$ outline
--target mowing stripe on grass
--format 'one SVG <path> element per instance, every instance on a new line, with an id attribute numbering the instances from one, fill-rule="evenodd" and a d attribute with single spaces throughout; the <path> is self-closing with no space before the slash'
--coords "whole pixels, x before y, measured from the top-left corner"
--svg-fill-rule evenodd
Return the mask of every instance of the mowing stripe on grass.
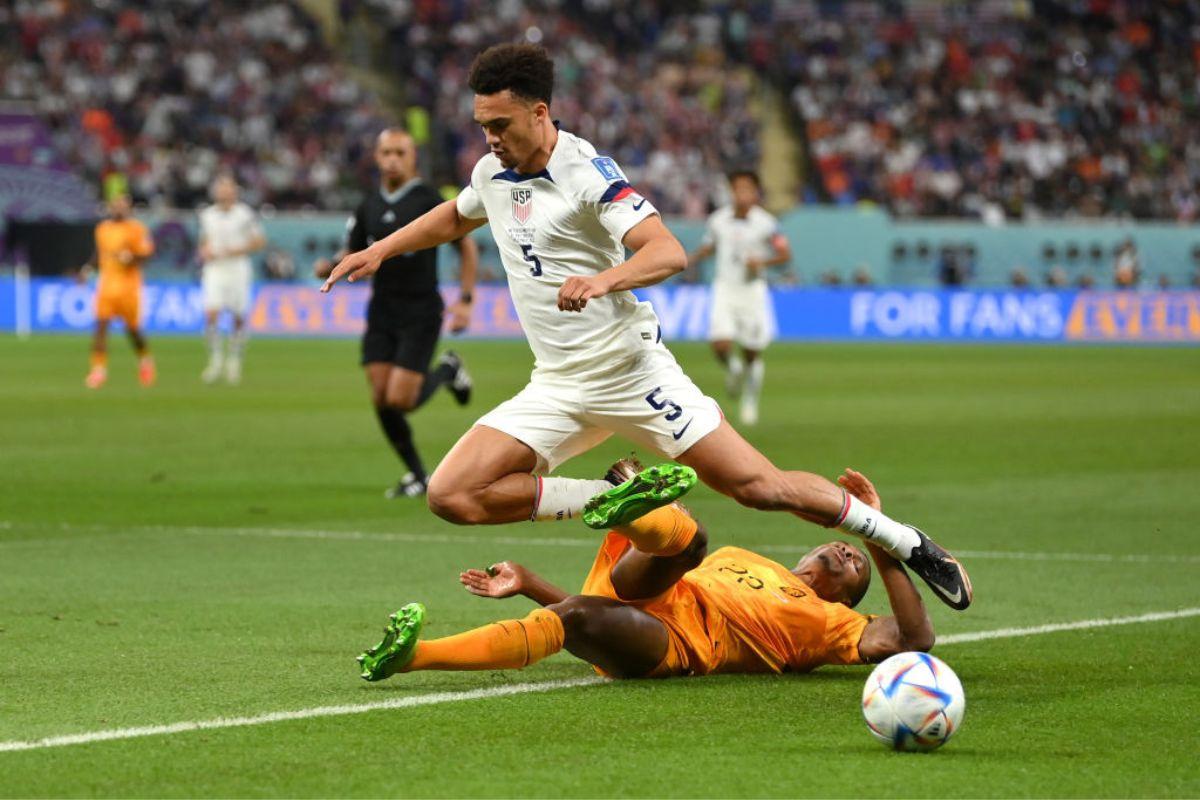
<path id="1" fill-rule="evenodd" d="M 175 723 L 163 725 L 115 729 L 57 736 L 34 740 L 0 741 L 0 753 L 29 750 L 213 729 L 253 726 L 283 721 L 357 714 L 380 710 L 388 710 L 550 691 L 593 685 L 607 681 L 595 676 L 579 678 L 555 681 L 523 683 L 468 691 L 432 693 L 363 704 L 316 707 L 291 711 L 273 712 L 252 716 Z M 938 645 L 945 645 L 999 638 L 1012 638 L 1066 631 L 1144 623 L 1200 616 L 1200 607 L 1172 611 L 1154 612 L 1128 617 L 1094 619 L 1021 628 L 1008 628 L 950 635 L 939 638 Z"/>
<path id="2" fill-rule="evenodd" d="M 563 680 L 514 684 L 467 691 L 431 693 L 362 704 L 328 706 L 239 717 L 221 717 L 208 720 L 172 723 L 164 725 L 125 728 L 49 737 L 37 740 L 0 742 L 0 752 L 7 752 L 47 748 L 104 741 L 129 739 L 194 731 L 253 726 L 283 721 L 357 714 L 380 710 L 388 710 L 492 698 L 586 686 L 604 682 L 599 676 Z"/>
<path id="3" fill-rule="evenodd" d="M 420 544 L 494 544 L 518 546 L 565 547 L 596 548 L 599 542 L 595 534 L 572 537 L 527 537 L 449 533 L 445 534 L 423 534 L 256 527 L 177 526 L 163 525 L 121 526 L 102 524 L 46 523 L 19 523 L 0 520 L 0 530 L 48 530 L 145 535 L 166 534 L 344 541 L 389 542 Z M 981 550 L 955 550 L 955 555 L 965 559 L 993 560 L 1050 561 L 1096 563 L 1158 563 L 1185 564 L 1200 563 L 1200 555 L 1176 554 L 1130 554 Z M 765 553 L 803 553 L 815 546 L 810 544 L 735 544 L 744 548 Z M 33 544 L 60 539 L 37 538 L 0 541 L 0 545 Z"/>

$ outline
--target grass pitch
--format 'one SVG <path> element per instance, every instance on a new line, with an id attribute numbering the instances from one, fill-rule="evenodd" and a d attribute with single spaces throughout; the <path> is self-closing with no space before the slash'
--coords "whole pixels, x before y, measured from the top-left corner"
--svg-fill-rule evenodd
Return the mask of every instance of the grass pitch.
<path id="1" fill-rule="evenodd" d="M 589 676 L 588 667 L 564 653 L 521 673 L 424 673 L 366 685 L 352 657 L 376 639 L 387 614 L 412 599 L 428 605 L 431 637 L 527 612 L 530 602 L 474 599 L 456 584 L 459 568 L 516 558 L 569 588 L 581 585 L 598 538 L 579 524 L 460 529 L 434 518 L 419 501 L 384 501 L 382 491 L 401 471 L 376 429 L 351 341 L 256 340 L 250 345 L 242 387 L 200 385 L 203 349 L 196 339 L 157 339 L 161 384 L 147 392 L 136 385 L 132 355 L 115 339 L 109 386 L 86 392 L 84 339 L 0 340 L 0 742 L 382 701 Z M 812 675 L 635 681 L 20 751 L 0 751 L 0 796 L 1198 796 L 1196 713 L 1200 616 L 1167 621 L 940 645 L 933 650 L 956 669 L 968 693 L 965 725 L 945 749 L 931 755 L 890 754 L 868 736 L 857 706 L 868 667 L 820 670 Z M 873 477 L 892 516 L 917 523 L 964 558 L 975 584 L 976 605 L 961 615 L 927 599 L 939 635 L 1200 607 L 1200 549 L 1192 526 L 1200 514 L 1200 353 L 1192 349 L 785 345 L 770 350 L 761 424 L 747 436 L 778 463 L 831 475 L 851 465 Z M 522 343 L 458 343 L 477 379 L 476 402 L 466 411 L 440 396 L 412 418 L 430 466 L 479 415 L 523 386 L 531 358 Z M 830 535 L 788 517 L 745 510 L 701 487 L 688 500 L 719 544 L 754 547 L 786 563 Z M 675 352 L 696 381 L 720 398 L 720 376 L 701 345 L 680 345 Z M 597 475 L 629 445 L 614 439 L 561 469 L 565 475 Z M 874 585 L 862 608 L 885 611 L 883 588 Z"/>

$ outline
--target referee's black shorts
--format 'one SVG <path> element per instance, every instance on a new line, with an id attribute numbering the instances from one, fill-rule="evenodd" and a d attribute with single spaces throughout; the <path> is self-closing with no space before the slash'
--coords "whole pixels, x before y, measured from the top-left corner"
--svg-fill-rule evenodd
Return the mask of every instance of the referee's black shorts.
<path id="1" fill-rule="evenodd" d="M 437 302 L 418 305 L 409 304 L 377 307 L 373 303 L 367 314 L 367 327 L 361 342 L 361 363 L 387 363 L 416 372 L 425 373 L 428 369 L 437 345 L 442 325 L 443 307 L 439 297 Z"/>

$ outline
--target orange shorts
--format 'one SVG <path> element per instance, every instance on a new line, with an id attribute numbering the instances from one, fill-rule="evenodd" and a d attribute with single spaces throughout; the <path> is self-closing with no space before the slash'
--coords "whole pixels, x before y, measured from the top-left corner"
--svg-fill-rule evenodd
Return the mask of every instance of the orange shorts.
<path id="1" fill-rule="evenodd" d="M 98 293 L 96 297 L 96 316 L 98 320 L 109 321 L 115 317 L 123 320 L 127 327 L 135 328 L 139 326 L 140 308 L 140 294 L 136 289 L 116 292 L 108 292 Z"/>
<path id="2" fill-rule="evenodd" d="M 668 631 L 668 648 L 663 660 L 647 677 L 652 678 L 706 674 L 714 670 L 722 661 L 725 622 L 724 618 L 705 609 L 691 586 L 683 582 L 677 583 L 661 595 L 646 600 L 623 601 L 617 595 L 611 579 L 612 571 L 623 554 L 633 546 L 629 539 L 611 530 L 603 542 L 580 594 L 612 598 L 640 609 L 662 622 Z M 598 667 L 593 667 L 599 674 L 611 677 Z"/>

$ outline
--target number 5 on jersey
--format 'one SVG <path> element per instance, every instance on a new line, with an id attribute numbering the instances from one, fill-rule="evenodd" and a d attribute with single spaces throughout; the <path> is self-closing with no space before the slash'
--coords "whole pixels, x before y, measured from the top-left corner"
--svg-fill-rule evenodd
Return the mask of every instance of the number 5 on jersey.
<path id="1" fill-rule="evenodd" d="M 533 265 L 530 268 L 532 277 L 537 277 L 542 275 L 542 267 L 538 256 L 531 252 L 532 245 L 525 244 L 520 246 L 523 252 L 524 261 L 525 260 Z"/>

